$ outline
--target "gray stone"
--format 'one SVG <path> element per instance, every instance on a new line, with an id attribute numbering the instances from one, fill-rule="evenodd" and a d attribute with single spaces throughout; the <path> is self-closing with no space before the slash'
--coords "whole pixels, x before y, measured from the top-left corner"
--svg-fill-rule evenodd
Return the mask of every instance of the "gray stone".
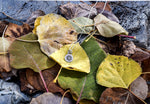
<path id="1" fill-rule="evenodd" d="M 62 98 L 63 97 L 56 94 L 53 94 L 49 92 L 50 93 L 45 93 L 35 98 L 34 97 L 30 103 L 31 104 L 60 104 Z M 73 104 L 73 101 L 68 98 L 64 97 L 62 103 L 63 104 Z"/>
<path id="2" fill-rule="evenodd" d="M 0 104 L 16 104 L 27 103 L 25 104 L 30 103 L 28 102 L 32 99 L 31 98 L 27 96 L 20 91 L 20 87 L 16 84 L 11 82 L 6 82 L 0 79 Z"/>
<path id="3" fill-rule="evenodd" d="M 119 1 L 117 2 L 112 2 L 111 4 L 113 12 L 119 19 L 120 20 L 120 24 L 129 32 L 129 35 L 132 35 L 137 37 L 137 40 L 141 43 L 143 43 L 149 50 L 150 48 L 150 1 Z"/>

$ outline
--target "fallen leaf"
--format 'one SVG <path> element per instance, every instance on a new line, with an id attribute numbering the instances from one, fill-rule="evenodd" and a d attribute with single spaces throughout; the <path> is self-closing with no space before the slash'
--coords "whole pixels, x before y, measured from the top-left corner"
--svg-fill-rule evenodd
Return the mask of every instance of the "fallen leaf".
<path id="1" fill-rule="evenodd" d="M 101 64 L 98 69 L 96 77 L 97 83 L 103 86 L 110 87 L 115 87 L 128 88 L 131 83 L 138 77 L 141 75 L 142 70 L 139 64 L 133 60 L 131 59 L 127 59 L 129 58 L 124 56 L 108 55 L 105 59 Z"/>
<path id="2" fill-rule="evenodd" d="M 40 47 L 38 42 L 26 42 L 15 40 L 11 45 L 9 49 L 10 57 L 10 63 L 11 67 L 15 68 L 16 69 L 30 68 L 34 70 L 35 72 L 39 72 L 40 70 L 38 69 L 44 70 L 45 69 L 49 68 L 55 65 L 55 62 L 53 61 L 44 54 L 41 52 Z M 21 37 L 18 39 L 29 40 L 37 40 L 37 36 L 35 34 L 29 33 L 30 34 Z M 36 66 L 32 60 L 33 59 L 34 59 L 39 68 L 39 69 Z"/>
<path id="3" fill-rule="evenodd" d="M 11 43 L 7 38 L 4 38 L 0 37 L 0 45 L 1 43 L 0 48 L 0 53 L 7 52 L 9 47 Z"/>
<path id="4" fill-rule="evenodd" d="M 83 92 L 81 98 L 80 98 L 82 103 L 82 100 L 91 100 L 97 103 L 98 103 L 98 100 L 102 92 L 105 88 L 101 86 L 100 86 L 96 83 L 96 79 L 95 77 L 97 69 L 99 65 L 104 59 L 106 56 L 105 52 L 101 49 L 96 41 L 97 40 L 91 39 L 87 42 L 85 42 L 81 44 L 82 48 L 84 49 L 88 56 L 90 60 L 91 70 L 90 68 L 90 73 L 88 74 L 75 71 L 62 69 L 62 70 L 58 78 L 58 82 L 60 86 L 64 89 L 68 89 L 69 88 L 74 99 L 77 100 L 80 94 L 85 78 L 86 76 L 86 80 Z"/>
<path id="5" fill-rule="evenodd" d="M 48 15 L 38 17 L 35 21 L 35 23 L 33 33 L 37 34 L 39 43 L 40 43 L 41 50 L 47 55 L 49 56 L 54 52 L 59 49 L 64 45 L 73 43 L 77 41 L 77 34 L 70 22 L 68 21 L 63 17 L 59 15 L 55 14 L 46 14 Z"/>
<path id="6" fill-rule="evenodd" d="M 64 92 L 63 89 L 62 89 L 55 83 L 53 83 L 53 81 L 57 75 L 58 71 L 59 71 L 60 67 L 57 63 L 56 65 L 49 69 L 44 70 L 43 69 L 42 74 L 46 83 L 48 87 L 48 90 L 53 93 L 60 92 L 63 96 Z M 41 91 L 45 91 L 45 88 L 42 81 L 40 76 L 39 73 L 37 73 L 29 69 L 27 69 L 26 74 L 27 80 L 29 83 L 30 84 L 36 89 Z"/>
<path id="7" fill-rule="evenodd" d="M 94 23 L 100 34 L 101 35 L 105 37 L 112 37 L 116 35 L 121 34 L 128 35 L 128 32 L 119 24 L 113 21 L 112 21 L 103 15 L 102 14 L 98 14 L 94 19 Z"/>
<path id="8" fill-rule="evenodd" d="M 93 25 L 93 20 L 85 17 L 76 17 L 78 18 L 70 19 L 69 21 L 72 25 L 76 31 L 77 33 L 86 34 L 93 30 L 95 28 L 92 26 L 87 26 L 89 25 Z"/>
<path id="9" fill-rule="evenodd" d="M 111 5 L 110 7 L 109 3 L 107 3 L 105 9 L 104 6 L 106 4 L 103 2 L 97 2 L 95 6 L 95 3 L 91 4 L 92 7 L 93 5 L 95 9 L 96 7 L 97 13 L 98 14 L 100 14 L 101 13 L 109 19 L 118 23 L 119 23 L 119 19 L 112 13 Z M 103 7 L 104 8 L 104 12 L 103 9 Z"/>
<path id="10" fill-rule="evenodd" d="M 143 61 L 142 62 L 141 67 L 142 65 L 143 72 L 150 72 L 150 56 L 149 58 Z"/>
<path id="11" fill-rule="evenodd" d="M 149 98 L 150 96 L 150 75 L 148 74 L 146 74 L 142 76 L 146 81 L 148 86 L 148 93 L 147 98 Z"/>
<path id="12" fill-rule="evenodd" d="M 120 88 L 107 88 L 102 94 L 100 98 L 100 102 L 98 103 L 103 104 L 146 104 L 146 103 L 137 97 L 126 89 Z"/>
<path id="13" fill-rule="evenodd" d="M 34 97 L 30 103 L 31 104 L 60 104 L 62 97 L 59 95 L 51 93 L 45 93 L 41 95 L 35 98 Z M 66 98 L 63 98 L 63 100 L 62 104 L 74 104 L 72 100 L 68 98 L 64 97 Z"/>
<path id="14" fill-rule="evenodd" d="M 97 15 L 97 10 L 94 8 L 93 8 L 89 5 L 85 3 L 80 4 L 76 4 L 69 3 L 62 5 L 58 8 L 60 8 L 61 15 L 62 14 L 66 17 L 64 18 L 71 19 L 78 17 L 87 17 L 92 18 Z"/>
<path id="15" fill-rule="evenodd" d="M 139 98 L 143 99 L 144 101 L 147 97 L 148 91 L 148 86 L 146 82 L 142 77 L 138 77 L 137 79 L 132 82 L 130 86 L 130 90 Z"/>
<path id="16" fill-rule="evenodd" d="M 5 29 L 5 28 L 9 23 L 5 21 L 0 21 L 0 36 L 1 38 L 3 33 Z"/>
<path id="17" fill-rule="evenodd" d="M 21 87 L 20 87 L 22 92 L 24 92 L 28 94 L 32 94 L 36 92 L 37 91 L 33 86 L 28 83 L 26 76 L 26 70 L 22 70 L 20 71 L 19 72 L 19 76 Z"/>
<path id="18" fill-rule="evenodd" d="M 11 71 L 11 69 L 8 56 L 7 52 L 9 47 L 12 42 L 11 42 L 6 38 L 1 38 L 0 36 L 0 54 L 1 52 L 0 57 L 0 72 L 6 72 L 4 71 L 9 72 Z"/>
<path id="19" fill-rule="evenodd" d="M 80 43 L 75 43 L 77 44 L 66 45 L 61 48 L 59 48 L 61 49 L 51 54 L 50 57 L 54 60 L 64 68 L 68 69 L 69 70 L 73 70 L 82 72 L 89 73 L 90 71 L 90 61 L 86 53 L 83 48 L 78 44 Z M 73 47 L 72 52 L 73 60 L 74 61 L 70 62 L 65 61 L 65 56 L 67 55 L 68 51 L 71 46 Z"/>
<path id="20" fill-rule="evenodd" d="M 11 70 L 10 64 L 9 61 L 8 55 L 0 55 L 0 72 L 10 72 Z"/>
<path id="21" fill-rule="evenodd" d="M 107 3 L 105 9 L 104 7 L 105 3 L 103 2 L 97 2 L 95 6 L 95 3 L 94 3 L 89 6 L 93 7 L 93 5 L 95 9 L 96 8 L 98 13 L 100 13 L 103 9 L 103 7 L 105 11 L 107 11 L 111 12 L 112 10 L 110 5 L 108 4 L 110 3 Z"/>
<path id="22" fill-rule="evenodd" d="M 141 63 L 143 61 L 149 58 L 150 58 L 150 53 L 147 52 L 142 50 L 143 49 L 137 48 L 136 47 L 135 52 L 130 58 L 131 58 L 136 61 Z"/>
<path id="23" fill-rule="evenodd" d="M 5 36 L 14 37 L 16 38 L 27 34 L 32 31 L 32 30 L 28 24 L 18 25 L 13 23 L 9 23 L 7 29 L 5 33 Z"/>

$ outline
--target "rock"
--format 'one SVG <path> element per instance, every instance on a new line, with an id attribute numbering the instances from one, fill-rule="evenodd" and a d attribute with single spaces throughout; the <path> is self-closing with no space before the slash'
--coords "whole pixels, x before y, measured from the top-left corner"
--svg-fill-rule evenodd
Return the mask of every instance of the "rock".
<path id="1" fill-rule="evenodd" d="M 121 26 L 122 25 L 130 34 L 128 35 L 131 35 L 136 36 L 138 41 L 141 43 L 143 43 L 149 50 L 150 48 L 150 18 L 149 20 L 150 16 L 150 2 L 146 1 L 118 1 L 116 2 L 111 2 L 112 10 L 115 15 L 119 18 Z"/>
<path id="2" fill-rule="evenodd" d="M 32 12 L 31 16 L 27 19 L 26 23 L 33 27 L 34 27 L 34 23 L 37 17 L 42 16 L 46 15 L 45 14 L 42 10 L 38 10 L 33 12 Z"/>
<path id="3" fill-rule="evenodd" d="M 62 98 L 63 97 L 55 94 L 49 93 L 45 93 L 41 95 L 36 98 L 33 98 L 31 102 L 29 103 L 32 104 L 60 104 Z M 63 100 L 62 104 L 73 104 L 73 101 L 68 98 L 64 97 L 66 98 L 63 98 Z"/>
<path id="4" fill-rule="evenodd" d="M 10 82 L 6 82 L 0 79 L 0 104 L 18 104 L 31 102 L 29 101 L 31 100 L 30 97 L 27 96 L 21 92 L 19 86 L 17 84 Z"/>

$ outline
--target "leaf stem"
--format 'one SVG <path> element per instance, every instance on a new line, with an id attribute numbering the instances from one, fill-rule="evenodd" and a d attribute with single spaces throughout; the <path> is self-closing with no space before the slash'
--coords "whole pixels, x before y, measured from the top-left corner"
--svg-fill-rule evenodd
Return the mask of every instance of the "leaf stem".
<path id="1" fill-rule="evenodd" d="M 9 52 L 0 52 L 0 55 L 4 55 L 8 53 Z"/>
<path id="2" fill-rule="evenodd" d="M 77 104 L 78 104 L 81 98 L 85 85 L 86 81 L 86 77 L 85 76 L 85 80 L 84 80 L 82 88 L 80 94 L 76 103 Z"/>
<path id="3" fill-rule="evenodd" d="M 26 42 L 38 42 L 38 40 L 25 40 L 13 37 L 9 36 L 9 37 L 19 41 Z"/>
<path id="4" fill-rule="evenodd" d="M 49 91 L 47 87 L 46 83 L 42 74 L 42 71 L 39 72 L 39 73 L 43 83 L 45 88 L 48 93 Z"/>
<path id="5" fill-rule="evenodd" d="M 141 74 L 150 74 L 150 72 L 144 72 Z"/>
<path id="6" fill-rule="evenodd" d="M 137 96 L 130 90 L 128 88 L 128 91 L 140 100 L 145 104 L 148 104 L 146 102 Z"/>
<path id="7" fill-rule="evenodd" d="M 96 30 L 88 37 L 89 38 L 84 41 L 86 42 L 91 38 L 92 38 L 94 34 L 95 34 L 97 30 Z"/>
<path id="8" fill-rule="evenodd" d="M 60 102 L 60 104 L 62 104 L 64 97 L 66 94 L 66 93 L 70 92 L 70 90 L 66 90 L 68 91 L 64 91 L 66 92 L 64 93 Z"/>
<path id="9" fill-rule="evenodd" d="M 62 65 L 57 75 L 53 81 L 53 83 L 56 83 L 59 75 L 62 69 Z"/>
<path id="10" fill-rule="evenodd" d="M 36 67 L 38 70 L 42 81 L 47 92 L 49 92 L 45 81 L 40 68 L 39 67 L 37 63 L 36 65 L 36 62 L 32 56 L 30 54 L 27 49 L 23 46 L 24 49 L 27 53 L 33 62 L 33 63 Z"/>
<path id="11" fill-rule="evenodd" d="M 122 35 L 117 35 L 119 36 L 129 38 L 136 39 L 136 36 L 132 36 Z"/>

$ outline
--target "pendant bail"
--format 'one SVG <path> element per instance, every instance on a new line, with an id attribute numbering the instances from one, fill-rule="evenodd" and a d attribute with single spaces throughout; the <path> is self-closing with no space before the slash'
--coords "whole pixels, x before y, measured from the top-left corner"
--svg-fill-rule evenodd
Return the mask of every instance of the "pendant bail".
<path id="1" fill-rule="evenodd" d="M 68 62 L 72 62 L 73 61 L 72 50 L 68 50 L 68 52 L 66 56 L 65 57 L 65 61 Z"/>

